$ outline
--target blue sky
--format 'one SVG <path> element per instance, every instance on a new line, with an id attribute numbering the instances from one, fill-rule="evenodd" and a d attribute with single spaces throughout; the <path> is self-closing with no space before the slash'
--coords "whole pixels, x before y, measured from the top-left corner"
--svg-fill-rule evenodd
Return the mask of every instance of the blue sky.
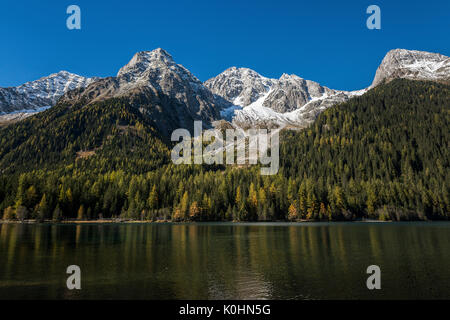
<path id="1" fill-rule="evenodd" d="M 450 57 L 450 0 L 404 1 L 385 0 L 355 1 L 252 0 L 142 1 L 132 0 L 122 1 L 65 0 L 51 1 L 2 1 L 0 5 L 0 37 L 2 45 L 0 52 L 0 87 L 15 86 L 64 69 L 85 76 L 114 76 L 121 67 L 129 61 L 135 52 L 162 47 L 172 54 L 176 62 L 181 63 L 203 81 L 218 74 L 230 66 L 249 67 L 265 76 L 279 78 L 283 73 L 296 74 L 307 79 L 313 80 L 334 89 L 358 89 L 368 86 L 372 80 L 377 67 L 388 50 L 395 48 L 402 48 L 438 52 Z M 67 30 L 66 25 L 66 7 L 76 3 L 81 9 L 81 30 Z M 366 7 L 376 3 L 381 9 L 381 30 L 369 30 L 366 26 Z"/>

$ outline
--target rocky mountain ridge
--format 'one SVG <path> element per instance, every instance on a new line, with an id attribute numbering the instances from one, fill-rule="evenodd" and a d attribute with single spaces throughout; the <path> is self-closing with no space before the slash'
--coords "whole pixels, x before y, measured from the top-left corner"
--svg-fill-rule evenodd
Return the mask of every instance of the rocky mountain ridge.
<path id="1" fill-rule="evenodd" d="M 87 104 L 112 98 L 124 98 L 142 113 L 150 117 L 158 128 L 166 133 L 177 128 L 191 128 L 194 120 L 203 120 L 207 126 L 217 120 L 224 119 L 240 127 L 285 126 L 304 127 L 310 124 L 323 110 L 361 94 L 383 82 L 398 78 L 450 82 L 450 58 L 440 54 L 413 50 L 397 49 L 388 52 L 378 68 L 371 86 L 362 90 L 352 91 L 333 90 L 313 81 L 304 79 L 296 75 L 283 74 L 279 79 L 266 78 L 252 69 L 232 67 L 203 83 L 187 69 L 174 61 L 171 55 L 159 47 L 152 51 L 137 52 L 128 63 L 120 69 L 115 77 L 99 78 L 86 78 L 64 71 L 25 84 L 14 88 L 0 88 L 0 123 L 3 119 L 18 121 L 52 106 L 58 101 L 69 104 L 80 102 Z"/>
<path id="2" fill-rule="evenodd" d="M 214 120 L 220 118 L 220 110 L 232 104 L 221 97 L 212 93 L 203 83 L 184 67 L 174 61 L 171 55 L 163 49 L 159 48 L 152 51 L 137 52 L 127 64 L 121 68 L 115 77 L 110 77 L 98 80 L 85 88 L 81 88 L 67 93 L 60 100 L 64 103 L 75 103 L 81 101 L 87 104 L 112 98 L 125 98 L 129 104 L 152 119 L 156 127 L 165 133 L 169 133 L 178 128 L 185 128 L 191 130 L 195 120 L 203 120 L 206 126 Z"/>
<path id="3" fill-rule="evenodd" d="M 445 82 L 450 82 L 450 58 L 441 54 L 414 50 L 396 49 L 388 52 L 378 68 L 374 79 L 371 88 L 374 87 L 384 81 L 389 81 L 398 78 L 403 78 L 413 80 L 425 80 Z"/>
<path id="4" fill-rule="evenodd" d="M 385 81 L 390 81 L 397 78 L 404 78 L 412 80 L 427 80 L 443 82 L 450 82 L 450 58 L 436 53 L 399 49 L 395 49 L 388 52 L 377 70 L 373 83 L 370 87 L 354 91 L 333 90 L 323 86 L 316 82 L 303 79 L 295 75 L 284 74 L 278 79 L 267 78 L 250 69 L 233 67 L 226 70 L 217 76 L 204 83 L 213 93 L 220 95 L 234 105 L 222 111 L 222 117 L 240 127 L 292 126 L 302 128 L 313 122 L 319 113 L 332 106 L 346 101 L 355 96 L 363 94 L 368 90 Z"/>
<path id="5" fill-rule="evenodd" d="M 71 90 L 82 88 L 99 79 L 98 77 L 88 78 L 84 77 L 65 71 L 61 71 L 34 81 L 28 82 L 17 87 L 0 88 L 0 114 L 15 113 L 22 113 L 42 111 L 46 108 L 54 105 L 62 95 Z"/>

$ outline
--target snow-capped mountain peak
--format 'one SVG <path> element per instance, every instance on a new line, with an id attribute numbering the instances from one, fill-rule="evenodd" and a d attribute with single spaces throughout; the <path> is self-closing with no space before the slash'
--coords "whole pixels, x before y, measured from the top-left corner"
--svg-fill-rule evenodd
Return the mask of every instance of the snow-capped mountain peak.
<path id="1" fill-rule="evenodd" d="M 223 97 L 235 105 L 242 107 L 246 107 L 256 103 L 262 106 L 281 113 L 293 111 L 301 107 L 314 98 L 318 98 L 326 94 L 331 94 L 335 92 L 313 81 L 306 80 L 296 75 L 284 73 L 279 79 L 275 79 L 267 78 L 252 70 L 247 68 L 239 68 L 233 67 L 226 70 L 217 76 L 205 82 L 205 86 L 209 88 L 213 93 Z"/>
<path id="2" fill-rule="evenodd" d="M 128 63 L 119 70 L 117 77 L 123 76 L 129 74 L 139 75 L 147 70 L 151 66 L 155 67 L 170 66 L 175 64 L 171 55 L 164 50 L 160 48 L 150 51 L 145 51 L 137 52 Z"/>
<path id="3" fill-rule="evenodd" d="M 376 72 L 376 74 L 371 87 L 374 87 L 384 81 L 389 81 L 395 78 L 403 78 L 415 80 L 450 81 L 450 58 L 441 54 L 414 50 L 399 49 L 395 49 L 388 52 L 382 61 Z"/>
<path id="4" fill-rule="evenodd" d="M 39 111 L 55 104 L 62 95 L 71 90 L 79 88 L 83 88 L 99 78 L 87 78 L 65 71 L 60 71 L 30 82 L 25 83 L 17 87 L 0 88 L 0 114 L 15 112 L 28 112 Z"/>
<path id="5" fill-rule="evenodd" d="M 343 91 L 330 89 L 310 80 L 306 80 L 296 75 L 284 73 L 279 79 L 271 79 L 263 77 L 256 72 L 245 68 L 229 68 L 214 78 L 209 80 L 204 84 L 214 93 L 220 95 L 235 105 L 222 111 L 222 115 L 239 126 L 247 126 L 275 124 L 280 125 L 292 125 L 302 127 L 312 122 L 318 114 L 325 109 L 359 95 L 364 94 L 367 90 L 379 84 L 385 80 L 389 81 L 395 78 L 401 78 L 450 82 L 450 58 L 436 53 L 399 49 L 395 49 L 388 52 L 379 67 L 371 87 L 355 91 Z M 264 80 L 266 85 L 260 85 Z"/>
<path id="6" fill-rule="evenodd" d="M 152 51 L 144 51 L 134 54 L 130 61 L 119 70 L 116 77 L 108 77 L 91 84 L 84 91 L 73 91 L 64 96 L 64 101 L 71 103 L 75 101 L 82 101 L 87 104 L 119 97 L 128 101 L 130 106 L 137 108 L 142 113 L 149 117 L 162 132 L 168 133 L 177 128 L 192 128 L 194 119 L 205 121 L 205 127 L 212 121 L 220 118 L 220 111 L 231 104 L 221 97 L 215 95 L 202 84 L 190 71 L 180 64 L 177 64 L 169 53 L 159 48 Z"/>
<path id="7" fill-rule="evenodd" d="M 450 58 L 440 54 L 413 50 L 395 49 L 388 52 L 378 68 L 372 84 L 369 88 L 351 92 L 330 89 L 316 82 L 304 79 L 294 74 L 283 73 L 278 79 L 265 77 L 250 68 L 232 67 L 203 83 L 182 65 L 176 63 L 170 54 L 160 48 L 154 50 L 138 52 L 118 71 L 117 76 L 102 79 L 81 77 L 66 71 L 61 71 L 14 88 L 0 88 L 0 114 L 4 113 L 15 114 L 41 111 L 55 104 L 62 95 L 65 102 L 82 101 L 86 103 L 117 97 L 126 97 L 138 107 L 140 111 L 148 114 L 163 131 L 176 126 L 189 126 L 193 119 L 216 120 L 221 117 L 241 126 L 268 125 L 274 124 L 302 127 L 310 123 L 325 109 L 364 93 L 369 89 L 383 82 L 398 78 L 440 81 L 450 83 Z"/>
<path id="8" fill-rule="evenodd" d="M 236 105 L 245 106 L 254 102 L 269 91 L 273 84 L 274 79 L 270 79 L 262 76 L 258 73 L 248 68 L 242 68 L 232 67 L 227 69 L 217 76 L 205 82 L 204 85 L 214 93 L 222 97 Z"/>
<path id="9" fill-rule="evenodd" d="M 160 48 L 150 51 L 144 51 L 136 53 L 128 63 L 119 70 L 117 77 L 118 78 L 129 83 L 128 87 L 135 85 L 147 85 L 150 83 L 154 84 L 158 83 L 165 82 L 170 78 L 175 78 L 179 80 L 188 82 L 195 89 L 202 85 L 201 81 L 196 78 L 190 71 L 183 66 L 176 63 L 168 52 Z"/>
<path id="10" fill-rule="evenodd" d="M 291 81 L 302 80 L 304 79 L 294 74 L 291 74 L 283 73 L 280 78 L 279 80 L 282 81 Z"/>
<path id="11" fill-rule="evenodd" d="M 43 77 L 37 80 L 26 83 L 17 87 L 17 91 L 22 94 L 27 94 L 31 97 L 51 99 L 53 105 L 58 98 L 66 92 L 80 87 L 85 87 L 97 78 L 87 78 L 65 71 L 60 71 L 60 72 L 51 74 L 47 77 Z"/>

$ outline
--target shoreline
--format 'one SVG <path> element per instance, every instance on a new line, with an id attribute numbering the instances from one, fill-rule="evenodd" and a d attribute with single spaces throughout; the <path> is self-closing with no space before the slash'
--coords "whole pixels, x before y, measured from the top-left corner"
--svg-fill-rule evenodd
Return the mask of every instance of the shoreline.
<path id="1" fill-rule="evenodd" d="M 183 221 L 161 220 L 128 220 L 112 219 L 90 220 L 66 220 L 57 222 L 52 220 L 46 220 L 42 222 L 38 222 L 35 220 L 27 220 L 23 221 L 13 220 L 4 220 L 0 219 L 0 224 L 26 224 L 30 225 L 47 224 L 61 225 L 62 224 L 74 224 L 78 225 L 89 224 L 158 224 L 162 223 L 177 224 L 187 224 L 210 223 L 229 223 L 236 224 L 245 223 L 249 224 L 268 223 L 279 223 L 284 224 L 299 223 L 340 223 L 344 222 L 349 223 L 381 223 L 404 222 L 442 222 L 448 220 L 419 220 L 399 221 L 389 220 L 385 221 L 365 219 L 366 220 L 351 220 L 347 221 L 333 220 L 307 220 L 305 219 L 293 221 L 280 220 L 268 221 Z"/>

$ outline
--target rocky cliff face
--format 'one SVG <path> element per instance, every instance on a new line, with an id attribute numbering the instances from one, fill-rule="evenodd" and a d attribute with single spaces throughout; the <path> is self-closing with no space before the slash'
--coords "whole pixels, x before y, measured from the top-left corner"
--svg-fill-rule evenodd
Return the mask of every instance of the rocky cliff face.
<path id="1" fill-rule="evenodd" d="M 84 89 L 77 90 L 70 92 L 63 97 L 61 101 L 72 103 L 78 101 L 87 103 L 114 98 L 123 98 L 142 113 L 153 119 L 155 126 L 165 134 L 169 134 L 174 130 L 178 128 L 192 129 L 194 120 L 203 120 L 206 126 L 212 121 L 220 118 L 220 110 L 231 105 L 226 100 L 214 94 L 209 90 L 193 75 L 181 65 L 175 63 L 171 55 L 161 48 L 155 50 L 136 53 L 127 65 L 121 68 L 116 77 L 111 77 L 99 80 Z"/>
<path id="2" fill-rule="evenodd" d="M 221 96 L 234 105 L 222 111 L 222 116 L 229 121 L 240 127 L 292 126 L 303 127 L 312 122 L 321 111 L 339 102 L 345 101 L 355 93 L 333 90 L 323 86 L 316 82 L 304 79 L 295 75 L 284 74 L 278 79 L 267 78 L 250 69 L 232 67 L 215 77 L 205 82 L 205 86 L 209 88 L 213 93 Z"/>
<path id="3" fill-rule="evenodd" d="M 290 112 L 299 109 L 311 100 L 320 98 L 326 96 L 334 95 L 338 92 L 322 86 L 314 81 L 306 80 L 295 75 L 283 74 L 279 80 L 275 81 L 273 86 L 267 97 L 263 102 L 263 106 L 270 108 L 275 111 L 281 113 Z"/>
<path id="4" fill-rule="evenodd" d="M 320 97 L 326 94 L 333 94 L 335 91 L 322 86 L 315 82 L 303 79 L 295 75 L 290 75 L 284 74 L 278 79 L 272 79 L 264 77 L 251 69 L 231 67 L 215 77 L 205 82 L 205 86 L 214 93 L 221 96 L 235 105 L 243 107 L 249 106 L 263 97 L 262 105 L 280 113 L 289 112 L 295 110 L 304 105 L 312 99 Z"/>
<path id="5" fill-rule="evenodd" d="M 376 72 L 371 88 L 376 86 L 384 81 L 389 81 L 398 78 L 402 78 L 414 80 L 426 80 L 448 82 L 450 81 L 450 58 L 440 54 L 420 51 L 400 49 L 396 49 L 388 52 Z"/>
<path id="6" fill-rule="evenodd" d="M 268 92 L 276 80 L 267 78 L 248 68 L 241 68 L 231 67 L 217 76 L 206 81 L 204 85 L 214 93 L 222 97 L 235 105 L 242 106 L 246 106 L 256 101 Z"/>

